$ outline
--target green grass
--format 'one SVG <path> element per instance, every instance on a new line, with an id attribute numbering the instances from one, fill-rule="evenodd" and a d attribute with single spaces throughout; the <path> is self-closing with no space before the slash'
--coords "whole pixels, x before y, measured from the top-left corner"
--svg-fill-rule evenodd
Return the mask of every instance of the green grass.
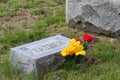
<path id="1" fill-rule="evenodd" d="M 7 7 L 3 6 L 0 6 L 0 17 L 3 17 L 5 14 L 7 10 Z"/>
<path id="2" fill-rule="evenodd" d="M 0 0 L 0 2 L 1 2 L 5 3 L 9 1 L 10 0 Z"/>
<path id="3" fill-rule="evenodd" d="M 12 18 L 11 19 L 18 16 L 17 11 L 21 8 L 28 10 L 32 17 L 33 16 L 37 15 L 38 16 L 44 15 L 45 16 L 41 19 L 34 19 L 30 24 L 26 21 L 19 25 L 22 25 L 22 27 L 18 27 L 17 25 L 9 24 L 8 25 L 6 20 L 6 24 L 0 25 L 1 30 L 2 28 L 3 34 L 0 34 L 0 80 L 118 80 L 120 79 L 119 74 L 120 76 L 120 54 L 119 56 L 120 51 L 119 46 L 120 48 L 120 41 L 115 39 L 114 40 L 113 42 L 110 42 L 111 38 L 100 36 L 102 38 L 101 42 L 96 43 L 94 46 L 95 47 L 93 53 L 92 52 L 94 58 L 99 60 L 102 62 L 97 65 L 91 65 L 83 64 L 76 66 L 74 62 L 64 64 L 61 68 L 56 70 L 57 71 L 49 71 L 45 73 L 41 74 L 36 77 L 30 75 L 26 76 L 22 76 L 19 71 L 14 69 L 11 64 L 9 60 L 10 50 L 10 48 L 24 44 L 34 41 L 42 39 L 53 35 L 60 34 L 64 35 L 70 38 L 78 37 L 80 38 L 83 32 L 79 30 L 71 28 L 69 28 L 65 22 L 65 0 L 39 0 L 13 0 L 0 0 L 0 2 L 4 3 L 5 5 L 0 6 L 0 17 L 6 17 L 10 16 Z M 23 29 L 30 25 L 33 25 L 28 28 L 30 28 L 29 32 Z M 13 12 L 9 13 L 9 12 L 12 8 Z M 5 14 L 8 13 L 7 15 Z"/>
<path id="4" fill-rule="evenodd" d="M 33 16 L 34 15 L 45 14 L 45 11 L 39 8 L 34 8 L 36 9 L 31 9 L 30 12 Z"/>
<path id="5" fill-rule="evenodd" d="M 54 7 L 58 5 L 56 2 L 47 2 L 47 5 L 51 7 Z"/>
<path id="6" fill-rule="evenodd" d="M 4 12 L 0 12 L 0 17 L 2 17 L 6 14 Z"/>

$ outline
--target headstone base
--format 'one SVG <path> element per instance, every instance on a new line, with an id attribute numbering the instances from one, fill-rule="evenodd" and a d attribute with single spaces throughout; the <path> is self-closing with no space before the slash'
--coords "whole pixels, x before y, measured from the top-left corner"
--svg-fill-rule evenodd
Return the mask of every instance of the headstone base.
<path id="1" fill-rule="evenodd" d="M 40 73 L 44 73 L 45 71 L 49 71 L 54 70 L 58 68 L 62 65 L 64 61 L 64 57 L 61 56 L 60 53 L 57 53 L 43 57 L 35 60 L 30 58 L 29 57 L 18 54 L 17 54 L 13 51 L 11 51 L 11 59 L 13 66 L 14 67 L 18 69 L 18 71 L 19 69 L 21 73 L 26 75 L 27 74 L 31 74 L 36 76 L 37 75 Z"/>
<path id="2" fill-rule="evenodd" d="M 77 28 L 79 30 L 83 30 L 83 31 L 95 34 L 108 36 L 109 37 L 119 37 L 120 35 L 120 30 L 119 30 L 115 32 L 113 32 L 109 30 L 105 30 L 100 27 L 97 27 L 91 23 L 87 22 L 84 22 L 84 23 L 80 21 L 76 22 L 74 20 L 70 20 L 68 24 L 70 26 L 68 27 Z"/>

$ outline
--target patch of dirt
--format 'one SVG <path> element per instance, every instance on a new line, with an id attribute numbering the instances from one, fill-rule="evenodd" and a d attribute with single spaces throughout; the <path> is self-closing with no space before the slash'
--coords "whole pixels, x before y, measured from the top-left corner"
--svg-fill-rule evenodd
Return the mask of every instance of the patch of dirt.
<path id="1" fill-rule="evenodd" d="M 13 9 L 12 9 L 8 11 L 7 12 L 5 15 L 5 16 L 0 18 L 0 35 L 2 35 L 4 31 L 3 29 L 4 28 L 2 27 L 7 25 L 8 26 L 17 27 L 21 29 L 26 31 L 30 31 L 31 28 L 34 27 L 34 22 L 35 20 L 39 20 L 43 18 L 45 16 L 43 14 L 37 15 L 32 15 L 30 14 L 28 9 L 25 9 L 21 8 L 17 11 Z M 12 16 L 12 13 L 16 13 L 14 14 Z"/>
<path id="2" fill-rule="evenodd" d="M 0 20 L 0 35 L 4 34 L 4 27 L 7 26 L 7 27 L 10 26 L 14 28 L 15 29 L 17 27 L 21 29 L 26 31 L 30 31 L 32 28 L 33 26 L 34 28 L 34 22 L 35 20 L 39 20 L 43 19 L 46 15 L 47 13 L 55 15 L 54 14 L 54 13 L 56 9 L 53 8 L 55 7 L 49 7 L 46 3 L 47 1 L 52 2 L 56 1 L 54 0 L 49 0 L 45 1 L 44 0 L 40 1 L 42 4 L 41 3 L 42 7 L 40 7 L 42 10 L 40 14 L 32 14 L 30 11 L 30 9 L 19 8 L 18 10 L 14 9 L 9 9 L 5 14 L 5 16 L 1 17 Z M 2 6 L 6 6 L 9 4 L 0 2 L 0 5 Z M 55 8 L 58 7 L 57 5 Z M 59 5 L 62 6 L 62 5 L 63 4 Z M 13 31 L 14 33 L 14 30 Z"/>
<path id="3" fill-rule="evenodd" d="M 0 1 L 0 6 L 6 6 L 8 4 L 1 2 Z"/>
<path id="4" fill-rule="evenodd" d="M 8 56 L 10 55 L 0 55 L 0 64 L 3 64 L 7 59 L 8 61 Z"/>
<path id="5" fill-rule="evenodd" d="M 102 63 L 102 60 L 97 58 L 98 59 L 94 58 L 86 58 L 85 63 L 85 64 L 90 65 L 97 65 Z"/>
<path id="6" fill-rule="evenodd" d="M 0 34 L 3 34 L 3 31 L 0 27 Z"/>

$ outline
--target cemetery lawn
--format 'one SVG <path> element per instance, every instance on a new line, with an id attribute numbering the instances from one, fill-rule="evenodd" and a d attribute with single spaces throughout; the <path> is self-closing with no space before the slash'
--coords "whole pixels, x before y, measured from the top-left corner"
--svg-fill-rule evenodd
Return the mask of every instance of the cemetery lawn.
<path id="1" fill-rule="evenodd" d="M 65 22 L 65 0 L 0 0 L 0 80 L 119 80 L 120 78 L 120 39 L 118 38 L 111 38 L 103 36 L 99 36 L 94 34 L 99 40 L 95 42 L 94 46 L 94 50 L 92 53 L 92 57 L 96 59 L 96 64 L 88 64 L 74 65 L 74 63 L 66 64 L 62 66 L 63 67 L 54 71 L 49 71 L 43 74 L 41 74 L 37 77 L 34 77 L 30 75 L 26 76 L 21 75 L 18 70 L 15 70 L 10 63 L 9 58 L 10 52 L 10 48 L 18 46 L 27 43 L 45 38 L 51 36 L 59 34 L 61 34 L 65 36 L 70 38 L 74 38 L 76 37 L 80 38 L 83 32 L 79 30 L 68 27 L 66 23 Z"/>

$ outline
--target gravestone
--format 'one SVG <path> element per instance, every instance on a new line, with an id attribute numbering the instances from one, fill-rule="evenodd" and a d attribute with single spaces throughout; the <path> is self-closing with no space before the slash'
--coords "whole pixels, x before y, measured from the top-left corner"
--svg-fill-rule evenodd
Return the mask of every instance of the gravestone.
<path id="1" fill-rule="evenodd" d="M 11 48 L 11 54 L 10 56 L 11 62 L 13 65 L 13 67 L 17 68 L 19 70 L 24 74 L 31 74 L 36 75 L 42 72 L 43 72 L 48 69 L 49 71 L 49 69 L 53 69 L 57 68 L 63 63 L 64 59 L 60 54 L 59 52 L 64 48 L 69 45 L 68 42 L 69 38 L 59 35 L 57 35 L 52 37 L 51 37 L 37 41 L 30 43 L 20 46 L 13 48 Z"/>
<path id="2" fill-rule="evenodd" d="M 120 36 L 120 0 L 66 0 L 66 19 L 68 24 L 72 27 L 76 27 L 85 31 L 99 34 L 103 34 L 108 36 L 115 37 Z"/>

